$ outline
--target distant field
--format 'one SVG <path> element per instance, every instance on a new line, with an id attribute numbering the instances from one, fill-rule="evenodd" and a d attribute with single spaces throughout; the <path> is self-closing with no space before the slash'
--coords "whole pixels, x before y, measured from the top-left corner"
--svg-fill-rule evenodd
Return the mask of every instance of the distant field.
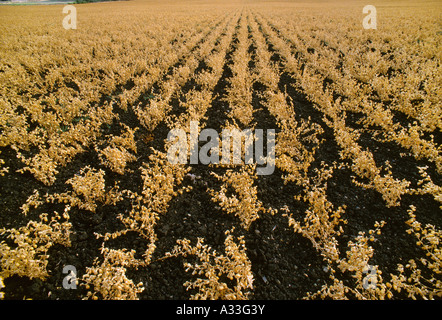
<path id="1" fill-rule="evenodd" d="M 33 1 L 21 0 L 17 0 L 15 1 L 0 1 L 0 5 L 47 5 L 64 4 L 73 3 L 76 1 L 74 0 L 58 0 L 50 1 L 52 0 Z"/>
<path id="2" fill-rule="evenodd" d="M 0 275 L 3 299 L 325 299 L 440 299 L 442 295 L 441 261 L 442 143 L 441 3 L 437 1 L 375 1 L 376 29 L 363 28 L 365 2 L 235 1 L 127 1 L 76 5 L 76 30 L 63 28 L 63 6 L 2 6 L 0 10 Z M 242 152 L 238 163 L 206 163 L 200 159 L 236 150 L 225 142 L 212 141 L 210 152 L 205 137 L 194 145 L 200 161 L 192 162 L 192 145 L 184 151 L 184 163 L 170 162 L 171 132 L 182 132 L 189 143 L 204 130 L 222 137 L 223 130 L 252 134 L 255 156 L 249 163 Z M 260 142 L 271 141 L 270 130 L 275 130 L 275 146 L 263 144 L 264 159 L 255 154 Z M 257 174 L 264 165 L 274 166 L 269 174 Z M 67 274 L 75 269 L 77 283 Z"/>

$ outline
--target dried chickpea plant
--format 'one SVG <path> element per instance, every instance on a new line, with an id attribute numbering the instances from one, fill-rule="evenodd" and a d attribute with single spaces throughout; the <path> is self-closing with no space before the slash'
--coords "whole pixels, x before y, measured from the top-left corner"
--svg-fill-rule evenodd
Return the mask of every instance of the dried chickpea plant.
<path id="1" fill-rule="evenodd" d="M 133 130 L 129 127 L 123 124 L 125 131 L 121 135 L 117 136 L 112 136 L 107 143 L 108 144 L 105 148 L 101 150 L 96 147 L 96 151 L 98 152 L 101 163 L 113 171 L 119 174 L 124 175 L 127 163 L 132 162 L 137 160 L 136 156 L 137 150 L 136 144 L 134 139 L 137 128 Z"/>
<path id="2" fill-rule="evenodd" d="M 212 200 L 217 203 L 227 214 L 233 214 L 239 217 L 242 227 L 248 230 L 252 222 L 259 218 L 259 212 L 265 212 L 265 209 L 262 204 L 257 198 L 257 190 L 254 181 L 257 178 L 254 164 L 249 166 L 243 166 L 239 172 L 228 169 L 223 177 L 213 173 L 211 174 L 224 183 L 219 191 L 211 189 L 207 190 L 212 196 Z M 230 196 L 229 189 L 234 189 Z"/>
<path id="3" fill-rule="evenodd" d="M 0 228 L 0 235 L 6 235 L 8 238 L 0 243 L 0 267 L 1 265 L 0 277 L 7 278 L 13 275 L 23 276 L 24 277 L 44 279 L 50 276 L 46 268 L 48 263 L 48 250 L 55 244 L 59 244 L 65 246 L 71 246 L 70 237 L 72 224 L 69 221 L 69 215 L 70 207 L 66 206 L 62 215 L 55 211 L 52 216 L 45 213 L 40 215 L 40 221 L 31 220 L 27 225 L 17 229 L 13 228 L 9 229 Z"/>
<path id="4" fill-rule="evenodd" d="M 149 157 L 150 162 L 146 163 L 140 168 L 143 184 L 141 194 L 127 190 L 123 193 L 131 202 L 131 210 L 127 213 L 120 213 L 117 218 L 124 224 L 124 229 L 112 233 L 108 232 L 103 235 L 97 235 L 98 239 L 102 237 L 105 241 L 111 239 L 115 239 L 129 232 L 134 232 L 150 242 L 149 243 L 144 253 L 144 264 L 148 265 L 156 248 L 156 244 L 157 236 L 155 232 L 155 227 L 157 222 L 163 214 L 165 214 L 173 197 L 183 192 L 191 190 L 191 187 L 180 187 L 185 175 L 191 169 L 179 164 L 172 164 L 167 161 L 167 155 L 152 148 L 153 153 Z"/>
<path id="5" fill-rule="evenodd" d="M 304 179 L 303 185 L 305 186 L 304 195 L 298 195 L 294 198 L 299 201 L 303 200 L 309 204 L 308 209 L 306 210 L 303 223 L 299 222 L 291 215 L 285 214 L 288 218 L 289 222 L 289 226 L 293 227 L 294 231 L 301 234 L 312 242 L 315 249 L 319 251 L 328 262 L 337 260 L 339 256 L 339 251 L 336 237 L 343 233 L 342 225 L 348 222 L 341 217 L 345 212 L 345 205 L 335 209 L 333 204 L 327 198 L 326 189 L 327 191 L 327 180 L 331 177 L 336 166 L 330 167 L 323 166 L 319 169 L 315 169 L 316 176 Z"/>
<path id="6" fill-rule="evenodd" d="M 106 247 L 102 247 L 101 252 L 104 258 L 101 263 L 96 259 L 93 266 L 87 268 L 86 272 L 82 277 L 81 285 L 85 287 L 88 291 L 84 299 L 121 300 L 137 300 L 138 294 L 144 290 L 143 283 L 134 284 L 132 280 L 128 279 L 126 275 L 127 268 L 137 268 L 139 263 L 134 257 L 135 252 L 133 251 L 110 249 Z"/>
<path id="7" fill-rule="evenodd" d="M 370 300 L 391 298 L 393 296 L 388 284 L 383 282 L 382 273 L 377 266 L 369 264 L 369 260 L 373 257 L 374 250 L 369 244 L 370 241 L 374 241 L 374 234 L 379 235 L 385 222 L 375 222 L 375 230 L 369 230 L 369 237 L 366 236 L 364 232 L 360 232 L 354 241 L 349 241 L 347 245 L 346 258 L 335 257 L 337 258 L 329 262 L 328 267 L 331 284 L 324 285 L 319 291 L 314 294 L 310 294 L 305 298 L 312 299 L 320 297 L 321 299 L 330 298 L 342 300 L 343 299 L 349 299 Z M 349 284 L 348 280 L 344 280 L 344 275 L 349 273 L 355 284 Z"/>
<path id="8" fill-rule="evenodd" d="M 3 277 L 0 276 L 0 290 L 3 289 L 5 287 L 3 281 L 4 280 Z M 0 300 L 4 299 L 4 292 L 2 292 L 0 291 Z"/>
<path id="9" fill-rule="evenodd" d="M 98 205 L 98 203 L 111 205 L 110 204 L 115 205 L 118 201 L 122 200 L 122 195 L 117 185 L 110 189 L 106 187 L 104 176 L 105 174 L 103 170 L 97 170 L 88 166 L 87 166 L 79 170 L 81 171 L 65 183 L 71 185 L 73 192 L 69 191 L 61 193 L 50 194 L 46 196 L 47 200 L 51 202 L 67 203 L 80 209 L 95 212 Z"/>
<path id="10" fill-rule="evenodd" d="M 0 176 L 4 176 L 7 172 L 8 174 L 9 168 L 7 167 L 2 167 L 4 163 L 5 163 L 3 159 L 0 159 Z M 1 155 L 1 151 L 0 153 Z"/>
<path id="11" fill-rule="evenodd" d="M 441 267 L 442 263 L 442 258 L 441 243 L 442 231 L 437 229 L 434 225 L 428 224 L 424 226 L 418 221 L 415 212 L 417 208 L 411 205 L 408 211 L 410 219 L 405 222 L 410 227 L 406 233 L 413 234 L 416 238 L 416 245 L 422 249 L 426 256 L 419 259 L 410 259 L 406 265 L 398 264 L 397 274 L 391 274 L 391 282 L 386 285 L 399 293 L 402 291 L 407 294 L 407 298 L 418 299 L 436 299 L 442 297 L 442 281 L 440 277 L 442 273 Z"/>
<path id="12" fill-rule="evenodd" d="M 196 289 L 198 293 L 192 294 L 191 299 L 196 300 L 244 300 L 248 298 L 253 288 L 254 277 L 251 271 L 251 263 L 247 256 L 245 244 L 243 237 L 238 237 L 236 242 L 232 234 L 233 230 L 229 230 L 225 232 L 226 238 L 224 242 L 225 250 L 225 254 L 219 254 L 204 242 L 204 238 L 198 238 L 196 245 L 192 246 L 190 240 L 186 239 L 177 240 L 177 244 L 171 252 L 166 253 L 163 259 L 180 256 L 189 258 L 193 256 L 197 258 L 197 263 L 193 264 L 186 262 L 183 264 L 187 272 L 191 272 L 193 276 L 199 276 L 196 280 L 183 283 L 187 290 L 191 290 Z M 231 281 L 231 285 L 228 284 L 227 279 Z M 224 276 L 227 280 L 222 280 Z"/>

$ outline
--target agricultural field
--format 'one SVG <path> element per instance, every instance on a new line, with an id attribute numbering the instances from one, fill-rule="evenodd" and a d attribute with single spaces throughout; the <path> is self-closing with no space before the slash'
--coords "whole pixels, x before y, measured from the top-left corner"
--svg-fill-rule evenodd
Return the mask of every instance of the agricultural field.
<path id="1" fill-rule="evenodd" d="M 75 30 L 63 27 L 63 5 L 0 7 L 0 262 L 0 297 L 7 299 L 136 299 L 144 300 L 239 299 L 277 300 L 324 299 L 441 299 L 442 295 L 442 146 L 441 1 L 340 1 L 134 1 L 75 5 L 77 21 Z M 221 139 L 223 130 L 250 134 L 238 148 Z M 376 7 L 376 29 L 363 28 L 365 5 Z M 239 161 L 202 161 L 208 157 L 235 155 L 239 149 Z M 246 139 L 250 136 L 256 152 L 250 160 L 246 158 Z M 171 161 L 171 150 L 184 151 L 184 161 Z M 186 143 L 177 143 L 170 132 L 181 133 Z M 220 141 L 211 138 L 217 132 Z"/>

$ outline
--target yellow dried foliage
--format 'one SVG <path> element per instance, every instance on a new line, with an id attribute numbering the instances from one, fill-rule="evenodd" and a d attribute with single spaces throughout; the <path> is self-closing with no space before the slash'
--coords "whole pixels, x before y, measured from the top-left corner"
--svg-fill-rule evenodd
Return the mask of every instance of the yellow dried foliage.
<path id="1" fill-rule="evenodd" d="M 3 167 L 2 169 L 3 164 L 5 163 L 3 159 L 0 159 L 0 176 L 4 176 L 6 172 L 7 173 L 9 172 L 9 168 L 7 167 Z M 1 155 L 1 150 L 0 153 Z"/>
<path id="2" fill-rule="evenodd" d="M 192 246 L 191 241 L 187 239 L 177 240 L 177 244 L 171 252 L 166 253 L 165 258 L 181 256 L 196 256 L 198 262 L 194 264 L 186 262 L 184 266 L 187 272 L 191 272 L 193 276 L 199 276 L 196 280 L 183 283 L 187 290 L 196 289 L 198 293 L 192 294 L 191 299 L 196 300 L 244 300 L 248 298 L 253 287 L 254 278 L 251 269 L 251 263 L 247 256 L 246 251 L 245 242 L 242 236 L 237 238 L 238 244 L 231 233 L 234 230 L 229 230 L 225 232 L 227 236 L 224 242 L 225 250 L 225 254 L 219 254 L 204 242 L 204 238 L 198 238 L 196 245 Z M 233 282 L 230 286 L 221 279 L 226 277 Z"/>
<path id="3" fill-rule="evenodd" d="M 108 190 L 107 190 L 104 177 L 105 173 L 102 169 L 98 170 L 89 166 L 86 166 L 80 170 L 80 172 L 73 177 L 67 180 L 66 183 L 71 185 L 73 192 L 70 192 L 50 194 L 46 196 L 47 200 L 53 202 L 67 203 L 73 206 L 75 206 L 81 209 L 95 212 L 98 203 L 107 204 L 115 204 L 123 198 L 117 186 Z"/>
<path id="4" fill-rule="evenodd" d="M 128 279 L 126 275 L 127 267 L 138 267 L 138 262 L 134 257 L 135 252 L 133 251 L 110 249 L 102 246 L 101 252 L 105 258 L 101 263 L 96 259 L 93 266 L 87 268 L 86 272 L 82 277 L 82 284 L 88 291 L 84 299 L 91 299 L 95 300 L 99 299 L 108 300 L 138 300 L 138 294 L 145 290 L 142 283 L 135 284 L 132 280 Z"/>
<path id="5" fill-rule="evenodd" d="M 3 281 L 3 277 L 0 276 L 0 289 L 1 291 L 1 289 L 5 288 Z M 4 299 L 4 292 L 1 292 L 0 290 L 0 295 L 0 300 Z"/>
<path id="6" fill-rule="evenodd" d="M 412 204 L 407 214 L 411 218 L 405 222 L 410 228 L 406 233 L 413 234 L 416 238 L 416 245 L 420 247 L 425 253 L 425 257 L 418 260 L 414 259 L 409 260 L 407 264 L 398 264 L 398 274 L 391 274 L 392 279 L 389 287 L 399 292 L 406 291 L 408 298 L 417 299 L 434 299 L 442 297 L 442 282 L 440 278 L 442 271 L 441 267 L 442 263 L 442 251 L 441 247 L 442 231 L 437 229 L 434 225 L 428 224 L 424 226 L 416 219 L 415 208 Z M 422 274 L 423 267 L 428 268 L 431 272 L 430 277 Z"/>
<path id="7" fill-rule="evenodd" d="M 223 177 L 213 173 L 211 174 L 224 183 L 219 191 L 211 189 L 207 190 L 211 195 L 213 201 L 219 204 L 223 211 L 224 211 L 228 214 L 233 214 L 239 217 L 242 226 L 247 230 L 249 229 L 252 222 L 259 218 L 259 212 L 266 212 L 261 202 L 257 197 L 257 190 L 254 181 L 257 177 L 255 171 L 256 165 L 243 166 L 239 173 L 228 169 Z M 229 189 L 232 188 L 234 192 L 230 195 Z"/>
<path id="8" fill-rule="evenodd" d="M 1 267 L 0 276 L 6 278 L 15 275 L 32 278 L 38 278 L 43 280 L 49 276 L 48 271 L 46 268 L 48 263 L 48 250 L 55 244 L 70 246 L 70 238 L 72 224 L 69 221 L 69 213 L 70 207 L 67 205 L 61 217 L 56 211 L 52 217 L 45 213 L 40 215 L 40 221 L 30 221 L 27 225 L 17 229 L 13 228 L 9 229 L 0 228 L 0 235 L 6 235 L 12 242 L 8 240 L 0 242 L 0 265 Z M 61 221 L 62 217 L 65 221 Z"/>

